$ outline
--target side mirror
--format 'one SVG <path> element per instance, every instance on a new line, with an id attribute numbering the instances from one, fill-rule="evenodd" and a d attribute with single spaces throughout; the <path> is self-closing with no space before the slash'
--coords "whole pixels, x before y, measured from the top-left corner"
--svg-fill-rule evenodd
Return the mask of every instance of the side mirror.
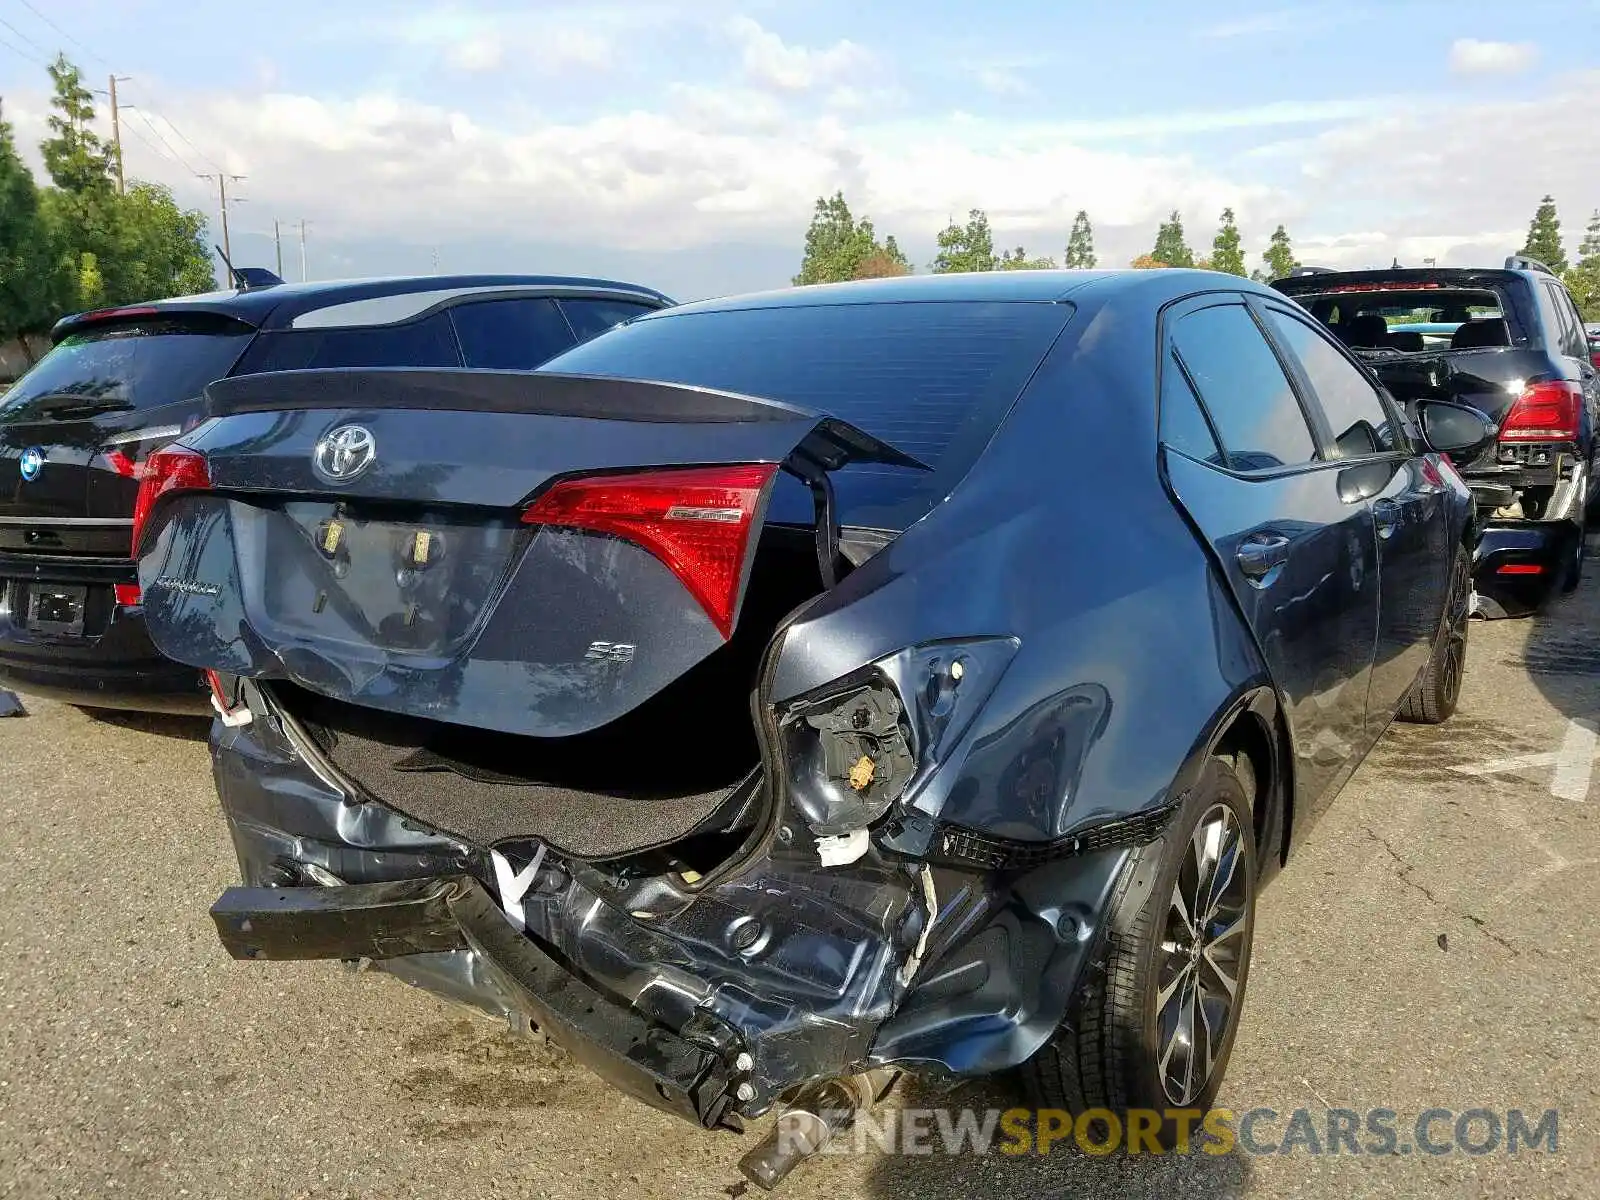
<path id="1" fill-rule="evenodd" d="M 1467 457 L 1474 455 L 1499 435 L 1499 426 L 1479 410 L 1464 405 L 1441 401 L 1419 401 L 1416 406 L 1421 433 L 1428 447 L 1438 453 Z"/>

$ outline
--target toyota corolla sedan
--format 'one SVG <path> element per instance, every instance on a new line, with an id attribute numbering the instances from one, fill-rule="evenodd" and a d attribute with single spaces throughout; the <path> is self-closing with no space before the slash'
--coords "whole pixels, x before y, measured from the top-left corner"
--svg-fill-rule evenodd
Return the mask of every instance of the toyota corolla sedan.
<path id="1" fill-rule="evenodd" d="M 1466 653 L 1474 506 L 1448 461 L 1494 436 L 1481 413 L 1439 401 L 1405 414 L 1324 327 L 1284 297 L 1232 276 L 1178 271 L 954 274 L 798 289 L 666 309 L 612 330 L 529 374 L 435 370 L 311 370 L 224 380 L 209 388 L 207 422 L 148 461 L 136 513 L 140 587 L 160 650 L 208 673 L 221 713 L 212 730 L 216 778 L 245 880 L 212 908 L 224 946 L 238 959 L 356 959 L 549 1036 L 629 1094 L 711 1130 L 781 1107 L 812 1125 L 752 1149 L 744 1169 L 768 1187 L 900 1071 L 974 1077 L 1020 1068 L 1044 1104 L 1204 1110 L 1222 1079 L 1244 1003 L 1258 893 L 1393 718 L 1438 723 L 1454 711 Z"/>

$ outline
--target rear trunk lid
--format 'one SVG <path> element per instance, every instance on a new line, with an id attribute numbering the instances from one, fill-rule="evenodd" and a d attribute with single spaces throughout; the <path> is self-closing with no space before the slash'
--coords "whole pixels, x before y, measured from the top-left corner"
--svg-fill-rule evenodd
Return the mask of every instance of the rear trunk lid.
<path id="1" fill-rule="evenodd" d="M 549 738 L 583 734 L 615 721 L 712 657 L 735 637 L 776 471 L 805 478 L 827 514 L 827 473 L 854 461 L 917 470 L 919 462 L 843 421 L 774 401 L 687 386 L 576 376 L 447 370 L 300 371 L 223 380 L 209 389 L 211 419 L 182 443 L 204 456 L 211 488 L 159 501 L 142 536 L 140 576 L 151 634 L 163 654 L 199 667 L 291 684 L 368 708 L 506 733 Z M 620 514 L 622 501 L 649 513 Z M 820 521 L 827 545 L 833 521 Z"/>

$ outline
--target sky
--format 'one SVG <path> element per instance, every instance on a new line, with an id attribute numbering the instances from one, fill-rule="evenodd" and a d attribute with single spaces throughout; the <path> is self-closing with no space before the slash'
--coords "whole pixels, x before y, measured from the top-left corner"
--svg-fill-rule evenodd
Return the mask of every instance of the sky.
<path id="1" fill-rule="evenodd" d="M 1152 247 L 1157 224 L 1176 208 L 1195 249 L 1207 250 L 1224 206 L 1235 209 L 1252 266 L 1281 221 L 1303 262 L 1332 266 L 1498 263 L 1519 246 L 1541 195 L 1556 196 L 1571 255 L 1600 196 L 1600 0 L 1340 0 L 1335 3 L 992 0 L 985 8 L 941 0 L 756 0 L 406 3 L 390 0 L 210 4 L 207 20 L 172 0 L 0 0 L 0 98 L 26 154 L 43 134 L 49 93 L 43 63 L 63 49 L 98 89 L 117 72 L 127 173 L 162 182 L 217 225 L 217 186 L 197 175 L 235 174 L 228 220 L 235 263 L 275 267 L 274 218 L 282 222 L 284 276 L 300 278 L 298 222 L 305 220 L 308 277 L 498 270 L 593 274 L 651 284 L 682 300 L 784 285 L 797 268 L 815 199 L 838 190 L 925 271 L 941 227 L 975 207 L 988 211 L 998 243 L 1060 258 L 1075 211 L 1090 213 L 1102 267 L 1121 265 Z"/>

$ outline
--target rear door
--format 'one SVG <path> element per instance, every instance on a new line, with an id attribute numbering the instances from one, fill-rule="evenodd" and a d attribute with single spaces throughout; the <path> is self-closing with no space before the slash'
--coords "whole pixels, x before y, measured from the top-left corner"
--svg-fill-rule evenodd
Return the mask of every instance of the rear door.
<path id="1" fill-rule="evenodd" d="M 1376 537 L 1367 499 L 1340 493 L 1341 468 L 1322 453 L 1320 427 L 1303 408 L 1288 374 L 1243 296 L 1200 297 L 1169 309 L 1164 319 L 1161 402 L 1165 468 L 1175 495 L 1209 542 L 1284 698 L 1291 726 L 1300 812 L 1308 816 L 1353 771 L 1370 741 L 1366 710 L 1378 620 Z"/>
<path id="2" fill-rule="evenodd" d="M 1317 324 L 1284 305 L 1265 304 L 1261 312 L 1287 363 L 1298 372 L 1303 392 L 1313 399 L 1333 440 L 1329 457 L 1347 465 L 1335 476 L 1347 501 L 1370 500 L 1377 542 L 1380 608 L 1369 704 L 1369 733 L 1376 739 L 1427 662 L 1444 608 L 1452 557 L 1446 488 L 1435 464 L 1413 456 L 1398 415 L 1373 382 Z"/>

